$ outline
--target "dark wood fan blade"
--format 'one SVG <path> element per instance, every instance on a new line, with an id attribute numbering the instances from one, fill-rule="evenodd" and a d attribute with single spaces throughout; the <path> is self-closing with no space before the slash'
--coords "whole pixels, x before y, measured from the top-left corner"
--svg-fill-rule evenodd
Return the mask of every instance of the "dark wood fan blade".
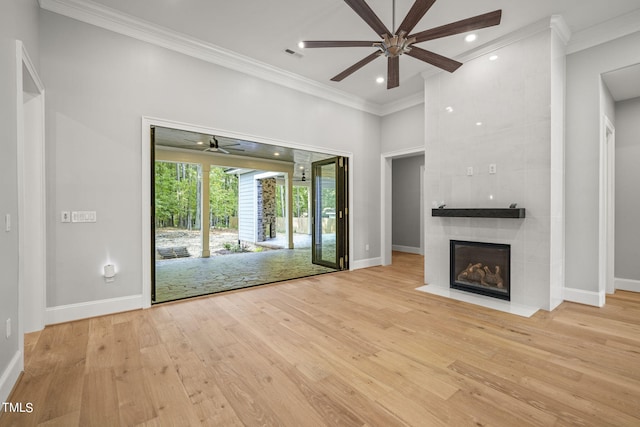
<path id="1" fill-rule="evenodd" d="M 395 34 L 399 34 L 403 31 L 406 35 L 410 33 L 435 2 L 437 0 L 416 0 L 412 7 L 398 28 Z"/>
<path id="2" fill-rule="evenodd" d="M 415 46 L 412 46 L 410 51 L 406 52 L 406 54 L 420 60 L 428 63 L 445 70 L 451 72 L 453 72 L 459 68 L 462 64 L 462 63 L 429 51 L 419 48 Z"/>
<path id="3" fill-rule="evenodd" d="M 376 34 L 382 37 L 385 34 L 391 34 L 387 28 L 373 11 L 364 0 L 343 0 L 376 32 Z"/>
<path id="4" fill-rule="evenodd" d="M 358 62 L 345 70 L 331 79 L 333 81 L 339 82 L 364 66 L 371 62 L 379 56 L 381 55 L 381 52 L 377 51 Z"/>
<path id="5" fill-rule="evenodd" d="M 411 35 L 407 38 L 411 38 L 415 37 L 417 43 L 440 38 L 475 30 L 497 25 L 499 25 L 501 21 L 502 10 L 498 10 L 491 12 L 462 20 Z"/>
<path id="6" fill-rule="evenodd" d="M 342 47 L 372 47 L 376 43 L 380 43 L 380 41 L 303 41 L 304 48 L 319 48 Z"/>
<path id="7" fill-rule="evenodd" d="M 399 86 L 399 56 L 393 57 L 388 57 L 388 68 L 387 85 L 387 89 L 391 89 Z"/>

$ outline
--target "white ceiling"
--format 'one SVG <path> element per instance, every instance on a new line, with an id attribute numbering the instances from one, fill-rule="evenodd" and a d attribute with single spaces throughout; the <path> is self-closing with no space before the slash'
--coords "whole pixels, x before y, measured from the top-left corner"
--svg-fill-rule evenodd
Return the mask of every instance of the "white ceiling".
<path id="1" fill-rule="evenodd" d="M 388 91 L 385 84 L 375 84 L 375 77 L 386 76 L 386 61 L 379 58 L 339 83 L 330 81 L 331 77 L 373 52 L 374 48 L 334 48 L 301 50 L 296 44 L 302 40 L 376 40 L 376 34 L 343 0 L 254 0 L 232 1 L 204 0 L 93 0 L 95 2 L 142 20 L 224 48 L 277 68 L 288 71 L 376 104 L 384 105 L 406 98 L 422 91 L 423 79 L 419 74 L 434 67 L 405 55 L 400 58 L 400 87 Z M 478 38 L 474 43 L 465 43 L 462 35 L 421 43 L 420 47 L 451 57 L 455 57 L 528 25 L 557 14 L 562 15 L 573 34 L 640 9 L 640 0 L 438 0 L 413 31 L 420 31 L 498 9 L 503 9 L 502 25 L 476 31 Z M 388 28 L 392 26 L 392 0 L 366 0 Z M 396 0 L 396 27 L 411 7 L 413 0 Z M 303 55 L 291 55 L 284 52 L 288 48 Z"/>
<path id="2" fill-rule="evenodd" d="M 612 96 L 615 101 L 623 101 L 629 99 L 640 97 L 640 64 L 630 66 L 603 74 L 602 77 Z"/>
<path id="3" fill-rule="evenodd" d="M 211 164 L 216 165 L 216 158 L 220 156 L 239 156 L 286 162 L 294 164 L 294 179 L 300 179 L 304 173 L 308 178 L 311 173 L 311 163 L 333 157 L 333 155 L 305 150 L 265 144 L 239 139 L 220 136 L 215 136 L 218 141 L 218 146 L 228 152 L 215 152 L 205 151 L 214 136 L 212 135 L 161 127 L 155 127 L 155 142 L 157 146 L 189 151 L 193 151 L 211 156 Z"/>

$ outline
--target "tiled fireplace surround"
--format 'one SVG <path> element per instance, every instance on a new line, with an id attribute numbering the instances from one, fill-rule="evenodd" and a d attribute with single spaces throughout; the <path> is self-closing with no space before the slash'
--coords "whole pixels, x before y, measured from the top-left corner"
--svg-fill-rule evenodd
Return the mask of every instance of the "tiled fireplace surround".
<path id="1" fill-rule="evenodd" d="M 453 74 L 441 73 L 425 78 L 426 147 L 425 152 L 425 277 L 428 286 L 449 288 L 449 240 L 476 241 L 511 245 L 511 303 L 547 310 L 555 308 L 562 300 L 564 253 L 563 189 L 564 185 L 563 92 L 555 89 L 564 86 L 564 45 L 551 20 L 551 25 L 521 39 L 507 43 L 500 49 L 468 61 Z M 513 202 L 526 209 L 526 219 L 516 219 L 431 217 L 431 208 L 442 203 L 452 208 L 507 208 Z M 496 164 L 496 174 L 489 174 L 489 164 Z M 498 55 L 497 60 L 489 60 L 490 53 Z M 468 176 L 468 168 L 473 168 L 473 174 Z"/>

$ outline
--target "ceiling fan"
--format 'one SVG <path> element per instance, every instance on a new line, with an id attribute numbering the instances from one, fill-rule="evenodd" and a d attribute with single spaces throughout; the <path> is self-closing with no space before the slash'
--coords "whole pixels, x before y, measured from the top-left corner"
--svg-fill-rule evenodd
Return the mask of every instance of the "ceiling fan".
<path id="1" fill-rule="evenodd" d="M 410 33 L 435 2 L 437 0 L 416 0 L 399 27 L 393 33 L 387 28 L 364 0 L 344 0 L 382 39 L 382 41 L 304 41 L 300 44 L 305 48 L 347 47 L 376 47 L 376 51 L 340 73 L 330 80 L 338 82 L 342 80 L 380 56 L 385 56 L 388 61 L 387 89 L 391 89 L 399 86 L 399 57 L 405 54 L 450 72 L 457 70 L 462 63 L 416 46 L 414 44 L 497 25 L 501 23 L 502 9 L 458 21 L 416 33 Z M 394 20 L 395 22 L 395 0 L 393 4 Z"/>
<path id="2" fill-rule="evenodd" d="M 218 140 L 215 136 L 211 136 L 209 142 L 209 147 L 201 151 L 206 152 L 217 152 L 225 154 L 231 154 L 229 150 L 241 152 L 245 151 L 244 149 L 236 148 L 231 147 L 242 145 L 238 143 L 231 144 L 224 146 L 220 146 Z M 203 142 L 201 141 L 195 141 L 186 139 L 187 141 L 195 143 L 202 146 Z"/>

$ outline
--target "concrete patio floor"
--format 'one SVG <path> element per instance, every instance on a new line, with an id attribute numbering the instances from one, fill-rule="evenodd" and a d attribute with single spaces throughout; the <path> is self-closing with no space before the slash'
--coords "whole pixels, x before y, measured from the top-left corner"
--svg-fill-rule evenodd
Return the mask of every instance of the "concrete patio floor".
<path id="1" fill-rule="evenodd" d="M 292 249 L 268 250 L 262 252 L 242 253 L 206 258 L 185 258 L 156 261 L 156 302 L 162 302 L 270 283 L 332 272 L 336 270 L 311 263 L 311 247 Z"/>

